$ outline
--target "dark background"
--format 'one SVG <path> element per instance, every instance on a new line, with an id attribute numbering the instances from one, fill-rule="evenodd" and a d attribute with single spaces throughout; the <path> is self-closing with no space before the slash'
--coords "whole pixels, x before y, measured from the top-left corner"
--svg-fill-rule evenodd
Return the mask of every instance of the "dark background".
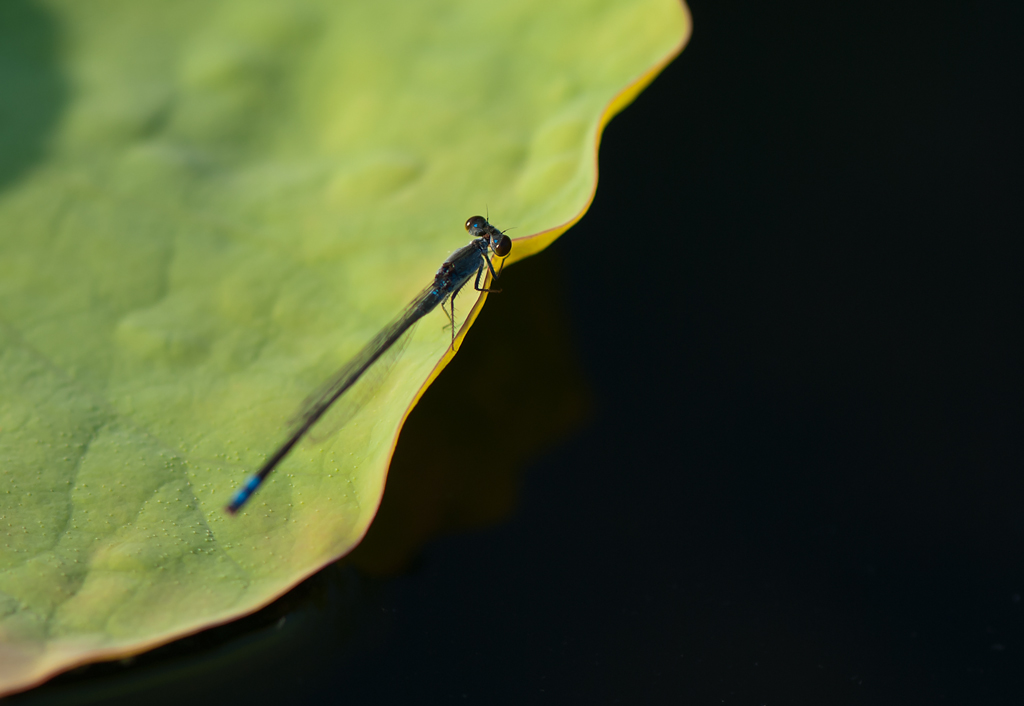
<path id="1" fill-rule="evenodd" d="M 588 215 L 549 250 L 509 269 L 459 355 L 412 415 L 398 450 L 381 514 L 363 548 L 254 617 L 141 656 L 129 665 L 96 665 L 62 677 L 10 702 L 251 703 L 996 704 L 1024 704 L 1024 428 L 1021 265 L 1021 3 L 769 3 L 693 0 L 694 36 L 682 55 L 607 129 L 600 152 L 601 185 Z M 447 417 L 467 378 L 480 380 L 481 404 L 472 416 Z M 551 433 L 529 432 L 535 414 Z M 440 459 L 428 473 L 414 461 Z"/>

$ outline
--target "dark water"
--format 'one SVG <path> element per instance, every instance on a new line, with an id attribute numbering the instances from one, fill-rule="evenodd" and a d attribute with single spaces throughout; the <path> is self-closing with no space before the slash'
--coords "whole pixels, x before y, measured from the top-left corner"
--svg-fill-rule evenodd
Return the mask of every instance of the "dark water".
<path id="1" fill-rule="evenodd" d="M 16 702 L 460 703 L 1017 704 L 1024 702 L 1024 413 L 1021 266 L 1021 6 L 1010 3 L 763 3 L 694 1 L 695 34 L 684 54 L 608 128 L 601 150 L 601 184 L 593 208 L 552 250 L 510 269 L 457 358 L 409 419 L 379 518 L 363 548 L 255 617 L 140 657 L 131 666 L 101 665 L 59 678 Z M 479 413 L 430 426 L 447 393 L 480 379 Z M 458 444 L 470 428 L 478 435 L 468 463 Z"/>

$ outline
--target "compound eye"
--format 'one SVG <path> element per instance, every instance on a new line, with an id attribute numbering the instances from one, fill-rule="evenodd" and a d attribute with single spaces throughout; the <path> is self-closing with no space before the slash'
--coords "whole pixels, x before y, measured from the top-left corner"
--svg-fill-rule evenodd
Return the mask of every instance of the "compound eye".
<path id="1" fill-rule="evenodd" d="M 487 223 L 486 219 L 480 216 L 474 216 L 467 220 L 465 226 L 466 230 L 472 233 L 475 230 L 480 230 L 486 227 Z"/>
<path id="2" fill-rule="evenodd" d="M 507 235 L 503 235 L 495 242 L 492 241 L 492 246 L 495 253 L 500 257 L 504 257 L 508 255 L 512 246 L 511 240 Z"/>

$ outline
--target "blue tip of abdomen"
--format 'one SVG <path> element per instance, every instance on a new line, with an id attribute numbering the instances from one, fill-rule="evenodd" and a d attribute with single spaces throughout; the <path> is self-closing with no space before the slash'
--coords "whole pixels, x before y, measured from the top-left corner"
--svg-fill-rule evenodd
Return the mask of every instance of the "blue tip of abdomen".
<path id="1" fill-rule="evenodd" d="M 224 509 L 230 514 L 235 514 L 244 504 L 261 484 L 262 480 L 259 476 L 253 474 L 235 494 L 230 502 Z"/>

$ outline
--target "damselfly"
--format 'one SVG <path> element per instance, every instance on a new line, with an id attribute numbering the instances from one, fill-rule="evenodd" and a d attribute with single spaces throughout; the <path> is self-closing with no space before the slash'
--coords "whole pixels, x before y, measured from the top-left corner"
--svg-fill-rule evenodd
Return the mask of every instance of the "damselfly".
<path id="1" fill-rule="evenodd" d="M 403 337 L 415 323 L 440 305 L 451 322 L 453 349 L 455 337 L 454 299 L 465 284 L 475 275 L 474 289 L 481 292 L 497 292 L 501 290 L 481 288 L 481 281 L 486 269 L 495 280 L 501 271 L 493 268 L 492 253 L 501 259 L 508 255 L 512 247 L 511 240 L 502 232 L 493 227 L 484 217 L 474 216 L 466 221 L 465 228 L 475 239 L 468 244 L 452 253 L 439 268 L 432 283 L 415 298 L 400 315 L 375 336 L 358 354 L 304 404 L 287 438 L 256 472 L 239 489 L 225 508 L 228 513 L 235 514 L 247 501 L 280 462 L 335 402 L 387 351 Z M 449 309 L 443 308 L 446 301 L 450 303 Z"/>

